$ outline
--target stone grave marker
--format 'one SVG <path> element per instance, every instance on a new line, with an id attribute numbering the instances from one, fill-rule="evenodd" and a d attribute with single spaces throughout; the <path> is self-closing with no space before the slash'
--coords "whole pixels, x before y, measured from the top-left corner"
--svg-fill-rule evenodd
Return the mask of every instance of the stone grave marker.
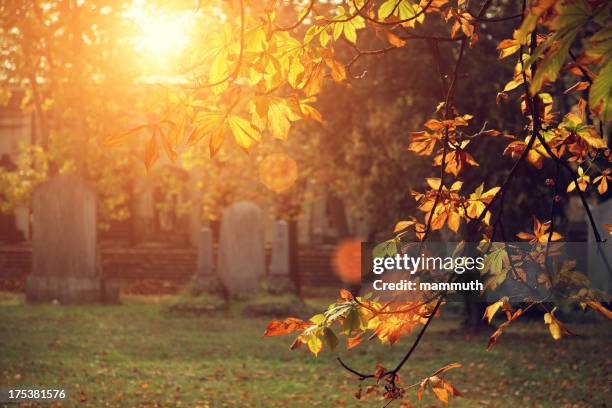
<path id="1" fill-rule="evenodd" d="M 62 303 L 89 303 L 103 300 L 103 287 L 99 269 L 97 246 L 96 205 L 96 194 L 92 187 L 74 175 L 58 175 L 37 187 L 33 194 L 32 270 L 26 281 L 26 299 L 31 302 L 56 300 Z"/>
<path id="2" fill-rule="evenodd" d="M 228 294 L 233 297 L 238 297 L 252 295 L 257 293 L 265 276 L 265 261 L 264 238 L 263 218 L 261 209 L 255 204 L 251 202 L 237 202 L 224 209 L 222 216 L 218 265 L 218 274 Z"/>

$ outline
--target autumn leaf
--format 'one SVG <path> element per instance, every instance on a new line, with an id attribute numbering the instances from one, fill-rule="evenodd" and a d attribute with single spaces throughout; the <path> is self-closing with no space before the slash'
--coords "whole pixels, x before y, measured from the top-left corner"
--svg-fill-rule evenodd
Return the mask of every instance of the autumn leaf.
<path id="1" fill-rule="evenodd" d="M 573 181 L 569 184 L 567 188 L 567 192 L 569 192 L 573 191 L 576 187 L 576 181 L 578 184 L 578 188 L 579 186 L 580 191 L 585 191 L 590 181 L 590 176 L 587 175 L 584 171 L 581 166 L 579 166 L 577 172 L 578 172 L 578 176 L 575 181 Z"/>
<path id="2" fill-rule="evenodd" d="M 527 144 L 523 141 L 518 140 L 511 143 L 506 147 L 503 153 L 505 155 L 509 155 L 515 160 L 522 156 L 523 152 L 527 148 Z M 544 155 L 539 151 L 533 148 L 527 153 L 527 161 L 531 164 L 538 169 L 542 169 Z"/>
<path id="3" fill-rule="evenodd" d="M 360 335 L 350 338 L 347 339 L 347 349 L 349 350 L 355 347 L 359 344 L 361 343 L 363 337 L 361 336 L 363 335 Z"/>
<path id="4" fill-rule="evenodd" d="M 585 123 L 586 118 L 573 113 L 569 113 L 564 116 L 563 122 L 559 126 L 559 128 L 570 132 L 582 139 L 587 144 L 593 148 L 598 149 L 604 149 L 608 147 L 605 140 L 601 138 L 593 126 Z"/>
<path id="5" fill-rule="evenodd" d="M 487 307 L 484 314 L 483 319 L 486 318 L 489 324 L 491 324 L 491 322 L 494 316 L 497 312 L 502 306 L 507 305 L 509 306 L 507 297 L 503 297 L 503 298 L 492 304 Z"/>
<path id="6" fill-rule="evenodd" d="M 533 220 L 533 232 L 530 233 L 526 232 L 521 232 L 517 234 L 517 237 L 523 240 L 527 240 L 531 243 L 547 243 L 549 240 L 549 231 L 551 223 L 548 221 L 543 223 L 538 219 L 534 215 Z M 550 237 L 550 241 L 557 241 L 563 238 L 563 236 L 557 232 L 553 232 Z"/>
<path id="7" fill-rule="evenodd" d="M 313 96 L 319 93 L 322 87 L 324 77 L 323 76 L 323 61 L 319 61 L 312 70 L 304 87 L 304 93 L 309 97 Z"/>
<path id="8" fill-rule="evenodd" d="M 341 289 L 340 292 L 340 298 L 344 300 L 348 300 L 350 301 L 354 299 L 353 295 L 349 291 L 345 289 Z"/>
<path id="9" fill-rule="evenodd" d="M 490 337 L 488 341 L 487 347 L 487 351 L 491 350 L 496 343 L 498 339 L 504 331 L 509 325 L 512 322 L 522 315 L 523 309 L 517 309 L 513 314 L 509 307 L 506 314 L 507 320 L 500 325 L 497 329 Z"/>
<path id="10" fill-rule="evenodd" d="M 230 115 L 227 121 L 230 129 L 234 137 L 235 142 L 248 153 L 254 142 L 258 142 L 261 141 L 261 135 L 258 130 L 253 127 L 250 122 L 236 115 Z"/>
<path id="11" fill-rule="evenodd" d="M 264 336 L 268 337 L 271 336 L 278 336 L 292 333 L 296 331 L 302 330 L 312 325 L 312 322 L 306 322 L 298 318 L 293 317 L 289 317 L 283 321 L 275 320 L 268 324 L 264 333 Z"/>
<path id="12" fill-rule="evenodd" d="M 330 68 L 332 78 L 337 82 L 343 82 L 346 78 L 346 70 L 344 64 L 334 59 L 330 58 L 326 58 L 325 61 L 326 65 Z"/>
<path id="13" fill-rule="evenodd" d="M 545 313 L 544 318 L 544 322 L 548 325 L 551 335 L 555 340 L 559 340 L 564 335 L 568 336 L 572 336 L 577 335 L 572 332 L 563 325 L 554 315 L 556 308 L 556 306 L 551 312 Z"/>
<path id="14" fill-rule="evenodd" d="M 316 357 L 321 351 L 323 347 L 323 343 L 321 339 L 315 335 L 310 335 L 307 340 L 306 344 L 310 352 Z"/>
<path id="15" fill-rule="evenodd" d="M 399 48 L 403 47 L 406 43 L 407 41 L 403 39 L 389 31 L 386 31 L 385 34 L 389 43 L 394 46 L 398 48 Z"/>
<path id="16" fill-rule="evenodd" d="M 500 52 L 499 59 L 503 59 L 515 53 L 520 49 L 520 45 L 517 40 L 513 39 L 505 39 L 498 44 L 497 48 Z"/>
<path id="17" fill-rule="evenodd" d="M 394 233 L 402 231 L 406 229 L 415 224 L 415 221 L 411 221 L 413 220 L 409 221 L 401 221 L 397 222 L 395 226 L 393 231 Z"/>
<path id="18" fill-rule="evenodd" d="M 608 189 L 608 182 L 612 181 L 612 177 L 611 175 L 612 171 L 610 168 L 606 169 L 598 176 L 593 180 L 593 184 L 599 184 L 597 189 L 598 193 L 602 195 L 606 193 Z"/>
<path id="19" fill-rule="evenodd" d="M 299 120 L 300 116 L 294 110 L 290 104 L 291 102 L 279 97 L 266 97 L 259 98 L 256 102 L 256 117 L 264 122 L 259 128 L 267 127 L 273 137 L 282 140 L 286 140 L 291 126 L 291 122 Z"/>
<path id="20" fill-rule="evenodd" d="M 409 151 L 412 151 L 422 156 L 430 156 L 433 152 L 435 148 L 437 143 L 441 138 L 438 133 L 431 134 L 425 131 L 421 132 L 416 132 L 411 134 L 412 140 L 408 148 Z"/>
<path id="21" fill-rule="evenodd" d="M 323 123 L 323 119 L 321 113 L 310 104 L 316 102 L 316 97 L 312 97 L 304 99 L 299 99 L 294 95 L 290 97 L 289 96 L 288 100 L 291 106 L 296 113 L 305 119 L 312 119 L 320 123 Z"/>
<path id="22" fill-rule="evenodd" d="M 457 363 L 452 363 L 438 370 L 431 376 L 426 378 L 420 382 L 418 391 L 417 392 L 417 397 L 419 401 L 422 400 L 424 392 L 428 387 L 430 387 L 436 398 L 446 404 L 448 404 L 450 397 L 455 396 L 460 396 L 463 394 L 458 390 L 449 382 L 439 377 L 442 374 L 451 369 L 461 367 L 461 364 Z"/>
<path id="23" fill-rule="evenodd" d="M 501 187 L 494 187 L 485 192 L 484 189 L 484 182 L 468 197 L 467 215 L 472 218 L 477 218 L 484 211 L 486 207 L 493 199 L 498 193 Z M 488 220 L 490 216 L 489 212 L 485 217 L 484 221 L 488 224 Z"/>

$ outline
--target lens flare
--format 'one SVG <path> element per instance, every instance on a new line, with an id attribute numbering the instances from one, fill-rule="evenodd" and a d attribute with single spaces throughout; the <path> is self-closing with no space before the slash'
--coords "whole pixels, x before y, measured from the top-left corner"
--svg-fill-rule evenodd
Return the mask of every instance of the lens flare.
<path id="1" fill-rule="evenodd" d="M 351 284 L 359 283 L 361 279 L 361 242 L 357 239 L 352 238 L 344 240 L 339 243 L 334 252 L 333 259 L 333 265 L 335 273 L 343 282 Z"/>
<path id="2" fill-rule="evenodd" d="M 264 158 L 259 167 L 259 173 L 260 181 L 269 189 L 277 193 L 285 191 L 292 187 L 296 182 L 298 175 L 298 169 L 296 161 L 289 156 L 283 153 L 278 153 L 274 154 L 271 154 Z"/>

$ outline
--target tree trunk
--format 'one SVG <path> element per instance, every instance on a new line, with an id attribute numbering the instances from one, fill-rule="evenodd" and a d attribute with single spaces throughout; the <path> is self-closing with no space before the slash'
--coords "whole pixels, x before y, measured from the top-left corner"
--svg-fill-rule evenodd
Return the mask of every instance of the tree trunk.
<path id="1" fill-rule="evenodd" d="M 327 197 L 327 202 L 329 214 L 336 232 L 339 239 L 347 238 L 350 234 L 344 203 L 341 198 L 340 198 L 332 192 L 328 192 Z"/>
<path id="2" fill-rule="evenodd" d="M 470 331 L 479 331 L 488 328 L 487 324 L 482 318 L 484 314 L 486 306 L 481 297 L 477 294 L 467 294 L 464 299 L 464 313 L 465 311 L 464 319 L 462 323 L 463 328 Z"/>

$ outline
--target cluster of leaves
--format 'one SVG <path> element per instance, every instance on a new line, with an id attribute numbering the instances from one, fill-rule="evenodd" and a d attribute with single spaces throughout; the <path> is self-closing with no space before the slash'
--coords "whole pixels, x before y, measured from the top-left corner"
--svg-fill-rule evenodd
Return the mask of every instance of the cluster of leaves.
<path id="1" fill-rule="evenodd" d="M 349 292 L 342 289 L 338 300 L 329 306 L 325 313 L 314 315 L 307 322 L 295 317 L 269 322 L 263 336 L 275 336 L 299 333 L 290 348 L 295 349 L 303 345 L 315 356 L 319 354 L 325 346 L 332 351 L 338 347 L 339 340 L 334 330 L 335 326 L 347 339 L 345 347 L 349 350 L 360 344 L 365 337 L 370 340 L 377 338 L 382 344 L 394 344 L 403 336 L 411 333 L 416 326 L 426 325 L 439 308 L 432 302 L 389 302 L 383 303 L 370 299 L 369 295 L 362 297 L 355 297 Z M 375 380 L 375 384 L 362 393 L 361 385 L 356 397 L 360 399 L 370 394 L 381 395 L 385 398 L 391 400 L 403 397 L 406 389 L 418 385 L 417 398 L 421 400 L 425 389 L 430 388 L 437 399 L 447 403 L 450 396 L 459 396 L 460 392 L 440 375 L 451 369 L 461 367 L 457 362 L 440 369 L 412 386 L 402 388 L 399 369 L 389 370 L 377 364 L 374 374 L 368 375 L 358 374 L 362 380 L 370 378 Z"/>

